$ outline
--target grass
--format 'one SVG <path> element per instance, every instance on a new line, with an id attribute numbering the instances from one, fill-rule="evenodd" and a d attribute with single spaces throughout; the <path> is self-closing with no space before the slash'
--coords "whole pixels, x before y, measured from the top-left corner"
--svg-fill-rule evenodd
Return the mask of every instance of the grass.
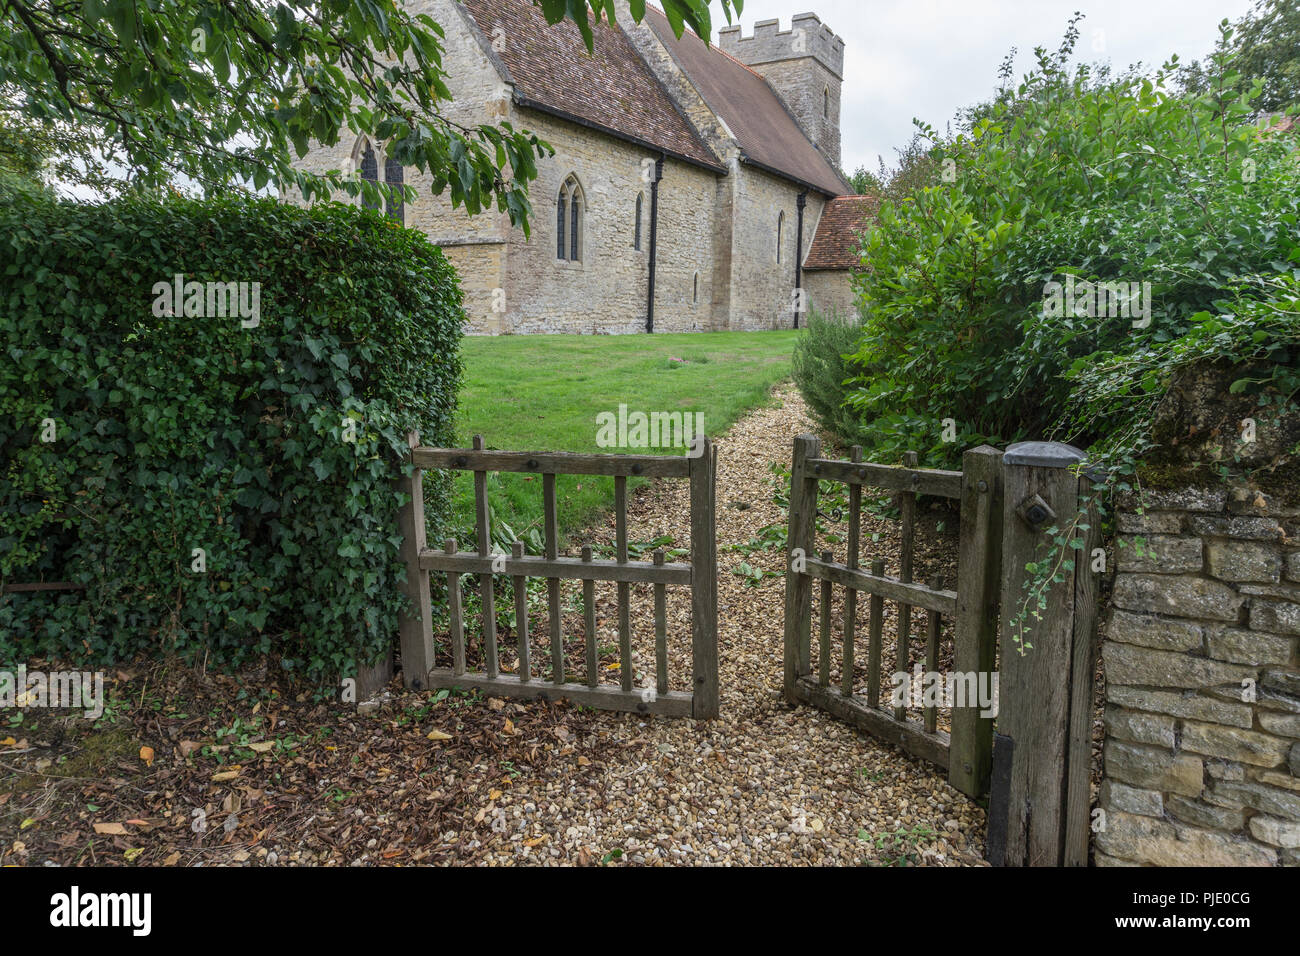
<path id="1" fill-rule="evenodd" d="M 540 335 L 465 338 L 463 345 L 465 376 L 457 422 L 457 445 L 468 448 L 474 434 L 483 434 L 488 448 L 519 451 L 628 452 L 681 455 L 682 449 L 623 449 L 598 447 L 596 416 L 626 403 L 629 411 L 698 412 L 710 437 L 721 433 L 746 412 L 766 403 L 771 386 L 789 377 L 795 331 L 766 331 L 612 336 Z M 487 486 L 495 523 L 509 527 L 496 534 L 528 541 L 530 530 L 539 534 L 543 523 L 541 477 L 490 473 Z M 583 527 L 612 506 L 613 482 L 606 477 L 557 476 L 558 519 L 562 536 Z M 472 474 L 457 474 L 453 502 L 453 525 L 464 548 L 473 544 L 474 504 Z"/>

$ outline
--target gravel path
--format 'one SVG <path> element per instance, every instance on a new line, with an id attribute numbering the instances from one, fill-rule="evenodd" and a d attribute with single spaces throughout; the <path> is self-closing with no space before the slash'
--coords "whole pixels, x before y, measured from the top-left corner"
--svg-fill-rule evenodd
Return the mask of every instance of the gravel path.
<path id="1" fill-rule="evenodd" d="M 779 864 L 982 865 L 985 811 L 948 785 L 941 771 L 809 707 L 791 709 L 781 698 L 784 579 L 772 573 L 753 586 L 731 570 L 742 561 L 762 572 L 779 571 L 783 553 L 777 548 L 743 554 L 727 548 L 750 541 L 767 525 L 785 520 L 785 513 L 773 500 L 773 463 L 788 464 L 793 435 L 814 430 L 796 390 L 782 386 L 773 405 L 749 415 L 718 440 L 719 617 L 721 718 L 708 722 L 600 713 L 576 725 L 569 762 L 514 783 L 492 807 L 499 824 L 473 855 L 482 863 Z M 667 535 L 675 548 L 689 546 L 687 483 L 665 481 L 644 487 L 629 503 L 629 541 L 642 543 Z M 918 522 L 917 579 L 952 569 L 956 524 L 951 515 L 925 515 Z M 690 672 L 689 595 L 669 590 L 670 683 L 681 688 Z M 636 685 L 653 684 L 652 593 L 638 586 L 633 606 Z M 617 680 L 616 617 L 612 584 L 598 590 L 598 626 L 610 682 Z M 896 567 L 895 523 L 867 518 L 863 545 Z M 581 674 L 581 639 L 572 644 L 569 665 Z M 612 541 L 611 527 L 592 531 L 591 543 Z M 544 636 L 533 651 L 534 661 L 545 661 Z M 545 619 L 534 622 L 534 635 L 546 635 Z M 509 703 L 506 712 L 542 705 Z"/>

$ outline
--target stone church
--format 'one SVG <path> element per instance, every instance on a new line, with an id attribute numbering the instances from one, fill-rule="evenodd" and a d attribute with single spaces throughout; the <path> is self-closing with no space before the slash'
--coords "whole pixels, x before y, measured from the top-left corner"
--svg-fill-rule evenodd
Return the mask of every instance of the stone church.
<path id="1" fill-rule="evenodd" d="M 840 173 L 840 110 L 844 42 L 813 14 L 796 15 L 787 31 L 775 19 L 758 23 L 749 38 L 737 27 L 720 30 L 716 47 L 688 31 L 678 40 L 661 12 L 649 6 L 642 24 L 634 24 L 622 0 L 617 25 L 596 24 L 593 56 L 570 21 L 550 26 L 530 0 L 406 0 L 412 12 L 427 13 L 444 28 L 451 118 L 466 125 L 507 121 L 548 141 L 556 154 L 538 161 L 539 175 L 529 189 L 534 212 L 530 239 L 494 209 L 471 217 L 430 192 L 422 176 L 408 169 L 404 177 L 421 195 L 389 214 L 428 234 L 461 274 L 471 332 L 492 334 L 542 332 L 610 333 L 771 329 L 802 325 L 808 310 L 850 309 L 849 269 L 855 265 L 856 234 L 873 209 L 873 199 L 854 195 Z M 404 170 L 383 160 L 383 145 L 362 140 L 311 151 L 301 164 L 310 169 L 357 169 L 364 178 L 401 182 Z"/>

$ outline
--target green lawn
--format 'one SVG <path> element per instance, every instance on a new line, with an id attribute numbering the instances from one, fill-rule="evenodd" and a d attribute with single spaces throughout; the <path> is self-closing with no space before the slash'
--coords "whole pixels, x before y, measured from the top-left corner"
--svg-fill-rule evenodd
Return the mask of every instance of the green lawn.
<path id="1" fill-rule="evenodd" d="M 465 375 L 457 424 L 457 444 L 468 448 L 474 434 L 483 434 L 488 448 L 524 451 L 612 452 L 683 454 L 683 450 L 602 448 L 597 445 L 597 413 L 616 412 L 621 402 L 631 411 L 702 413 L 706 434 L 718 435 L 746 412 L 764 403 L 771 386 L 789 377 L 795 331 L 777 331 L 601 336 L 579 335 L 530 335 L 464 338 Z M 496 524 L 504 523 L 523 541 L 542 526 L 541 480 L 533 476 L 489 474 L 488 490 Z M 612 505 L 612 479 L 561 475 L 557 479 L 558 516 L 562 535 L 576 530 Z M 457 474 L 453 519 L 464 546 L 471 546 L 474 509 L 472 475 Z"/>

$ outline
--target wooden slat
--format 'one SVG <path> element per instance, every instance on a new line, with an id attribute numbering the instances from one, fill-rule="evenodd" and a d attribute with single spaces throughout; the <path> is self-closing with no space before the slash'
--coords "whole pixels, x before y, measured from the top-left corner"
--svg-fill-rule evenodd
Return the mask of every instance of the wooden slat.
<path id="1" fill-rule="evenodd" d="M 489 677 L 495 677 L 499 672 L 495 610 L 494 578 L 489 564 L 488 572 L 480 575 L 480 593 L 481 597 L 485 671 Z M 485 557 L 490 556 L 490 523 L 485 470 L 475 470 L 474 475 L 476 514 L 476 529 L 479 555 Z M 485 445 L 483 435 L 475 435 L 473 439 L 474 449 L 481 450 Z"/>
<path id="2" fill-rule="evenodd" d="M 848 588 L 845 593 L 843 626 L 841 694 L 852 696 L 854 689 L 854 669 L 857 593 L 856 589 Z M 860 559 L 861 489 L 860 484 L 851 484 L 849 488 L 849 524 L 847 540 L 848 556 L 847 563 L 849 568 L 858 569 Z M 860 463 L 862 459 L 862 448 L 858 444 L 851 447 L 851 462 Z"/>
<path id="3" fill-rule="evenodd" d="M 830 652 L 831 636 L 831 616 L 832 582 L 824 577 L 821 582 L 819 606 L 819 663 L 818 678 L 820 685 L 824 687 L 829 685 L 831 656 Z M 831 551 L 822 551 L 821 560 L 827 564 L 832 563 Z"/>
<path id="4" fill-rule="evenodd" d="M 718 676 L 717 588 L 716 489 L 717 449 L 708 437 L 698 436 L 692 446 L 694 457 L 690 458 L 690 492 L 692 581 L 691 585 L 692 607 L 693 716 L 697 719 L 710 719 L 718 716 L 720 696 Z"/>
<path id="5" fill-rule="evenodd" d="M 632 690 L 634 675 L 631 648 L 630 613 L 630 584 L 620 581 L 617 585 L 617 613 L 620 656 L 620 685 L 625 692 Z M 620 564 L 627 564 L 628 558 L 626 476 L 615 476 L 616 561 Z"/>
<path id="6" fill-rule="evenodd" d="M 554 684 L 565 684 L 559 578 L 550 576 L 547 581 L 549 626 L 551 639 L 551 658 Z M 556 477 L 554 473 L 548 472 L 543 475 L 544 519 L 544 542 L 546 559 L 553 561 L 558 558 L 558 527 L 556 489 Z"/>
<path id="7" fill-rule="evenodd" d="M 846 697 L 833 688 L 822 688 L 814 681 L 806 677 L 796 682 L 795 695 L 801 701 L 824 710 L 841 719 L 902 748 L 912 754 L 946 769 L 949 759 L 949 735 L 941 731 L 929 733 L 918 723 L 911 721 L 898 721 L 886 712 L 872 708 L 859 697 Z"/>
<path id="8" fill-rule="evenodd" d="M 932 675 L 938 673 L 938 661 L 939 641 L 941 629 L 941 615 L 930 609 L 927 613 L 927 633 L 926 672 Z M 934 733 L 937 725 L 937 711 L 935 706 L 931 705 L 924 708 L 924 725 L 927 733 Z M 943 589 L 943 577 L 936 576 L 931 579 L 930 587 L 937 591 Z"/>
<path id="9" fill-rule="evenodd" d="M 693 715 L 693 695 L 682 692 L 670 692 L 651 700 L 640 692 L 627 693 L 613 686 L 603 685 L 595 688 L 578 683 L 550 684 L 535 681 L 526 684 L 511 675 L 504 675 L 491 680 L 480 674 L 454 675 L 443 668 L 429 673 L 429 685 L 435 688 L 456 688 L 479 691 L 485 695 L 518 698 L 552 700 L 566 699 L 578 704 L 600 709 L 675 717 L 688 717 Z"/>
<path id="10" fill-rule="evenodd" d="M 447 577 L 449 622 L 449 631 L 453 660 L 452 672 L 456 675 L 463 675 L 466 670 L 466 661 L 464 637 L 462 603 L 460 587 L 460 574 L 453 570 L 448 570 Z M 457 551 L 457 544 L 454 538 L 447 538 L 444 543 L 445 554 L 455 555 Z"/>
<path id="11" fill-rule="evenodd" d="M 633 561 L 622 564 L 612 560 L 594 559 L 588 563 L 572 557 L 545 558 L 533 555 L 526 555 L 521 558 L 505 557 L 502 573 L 510 575 L 518 574 L 533 578 L 553 578 L 563 580 L 593 579 L 599 581 L 677 585 L 690 585 L 692 568 L 688 562 L 673 561 L 658 569 L 651 562 Z M 492 558 L 464 552 L 451 556 L 441 552 L 426 550 L 419 555 L 420 566 L 427 570 L 467 574 L 484 573 L 491 570 Z"/>
<path id="12" fill-rule="evenodd" d="M 518 644 L 518 676 L 521 682 L 526 683 L 531 679 L 531 672 L 528 621 L 527 578 L 517 574 L 513 579 L 513 585 L 515 604 L 515 615 Z M 521 541 L 515 541 L 512 546 L 512 556 L 517 560 L 523 557 L 525 547 Z"/>
<path id="13" fill-rule="evenodd" d="M 916 495 L 909 490 L 898 496 L 901 528 L 900 582 L 905 584 L 912 583 L 915 523 Z M 909 668 L 909 645 L 911 621 L 911 605 L 901 601 L 898 610 L 899 616 L 896 632 L 896 672 L 907 672 Z M 904 460 L 907 470 L 915 469 L 917 456 L 915 452 L 909 451 L 904 454 Z M 896 707 L 894 713 L 896 719 L 902 720 L 905 715 L 905 707 Z"/>
<path id="14" fill-rule="evenodd" d="M 805 576 L 820 579 L 829 579 L 835 584 L 882 596 L 886 599 L 901 602 L 905 601 L 914 606 L 935 611 L 945 615 L 953 615 L 956 605 L 956 593 L 950 590 L 934 591 L 921 584 L 904 584 L 894 577 L 870 574 L 859 569 L 851 569 L 839 563 L 827 563 L 815 558 L 808 558 Z"/>
<path id="15" fill-rule="evenodd" d="M 883 639 L 883 610 L 884 598 L 878 594 L 871 594 L 869 601 L 869 617 L 868 682 L 868 703 L 870 707 L 878 707 L 879 701 Z M 871 572 L 873 576 L 882 577 L 884 573 L 885 562 L 881 557 L 873 560 Z"/>
<path id="16" fill-rule="evenodd" d="M 1002 451 L 986 445 L 963 453 L 963 489 L 961 501 L 957 591 L 958 609 L 954 624 L 954 670 L 962 674 L 991 675 L 995 667 L 1001 559 L 1002 482 Z M 952 743 L 949 782 L 965 794 L 978 799 L 989 792 L 992 765 L 993 718 L 980 716 L 978 707 L 955 708 L 952 714 Z"/>
<path id="17" fill-rule="evenodd" d="M 594 688 L 599 684 L 599 665 L 595 605 L 595 581 L 591 578 L 583 578 L 583 589 L 586 660 L 587 680 L 588 686 Z M 584 544 L 581 553 L 583 563 L 590 564 L 592 560 L 592 547 Z"/>
<path id="18" fill-rule="evenodd" d="M 616 527 L 616 559 L 621 563 L 625 563 L 628 559 L 627 520 L 627 489 L 626 478 L 622 476 L 616 476 L 614 483 L 614 508 Z"/>
<path id="19" fill-rule="evenodd" d="M 30 582 L 26 583 L 16 583 L 3 585 L 0 589 L 0 593 L 48 592 L 53 591 L 84 591 L 87 586 L 68 582 Z"/>
<path id="20" fill-rule="evenodd" d="M 455 449 L 419 447 L 413 450 L 413 460 L 419 468 L 493 472 L 650 477 L 686 477 L 689 473 L 689 458 L 682 456 L 580 454 L 549 452 L 525 452 L 489 451 L 478 449 Z"/>
<path id="21" fill-rule="evenodd" d="M 654 584 L 655 637 L 656 653 L 656 693 L 661 695 L 667 693 L 669 688 L 666 625 L 666 587 L 662 584 Z M 661 549 L 656 549 L 653 557 L 655 566 L 660 567 L 665 563 L 665 552 Z"/>
<path id="22" fill-rule="evenodd" d="M 959 499 L 961 491 L 961 472 L 935 469 L 919 469 L 912 465 L 904 467 L 867 463 L 857 463 L 814 457 L 806 461 L 810 470 L 816 478 L 839 481 L 852 485 L 863 485 L 892 491 Z"/>

